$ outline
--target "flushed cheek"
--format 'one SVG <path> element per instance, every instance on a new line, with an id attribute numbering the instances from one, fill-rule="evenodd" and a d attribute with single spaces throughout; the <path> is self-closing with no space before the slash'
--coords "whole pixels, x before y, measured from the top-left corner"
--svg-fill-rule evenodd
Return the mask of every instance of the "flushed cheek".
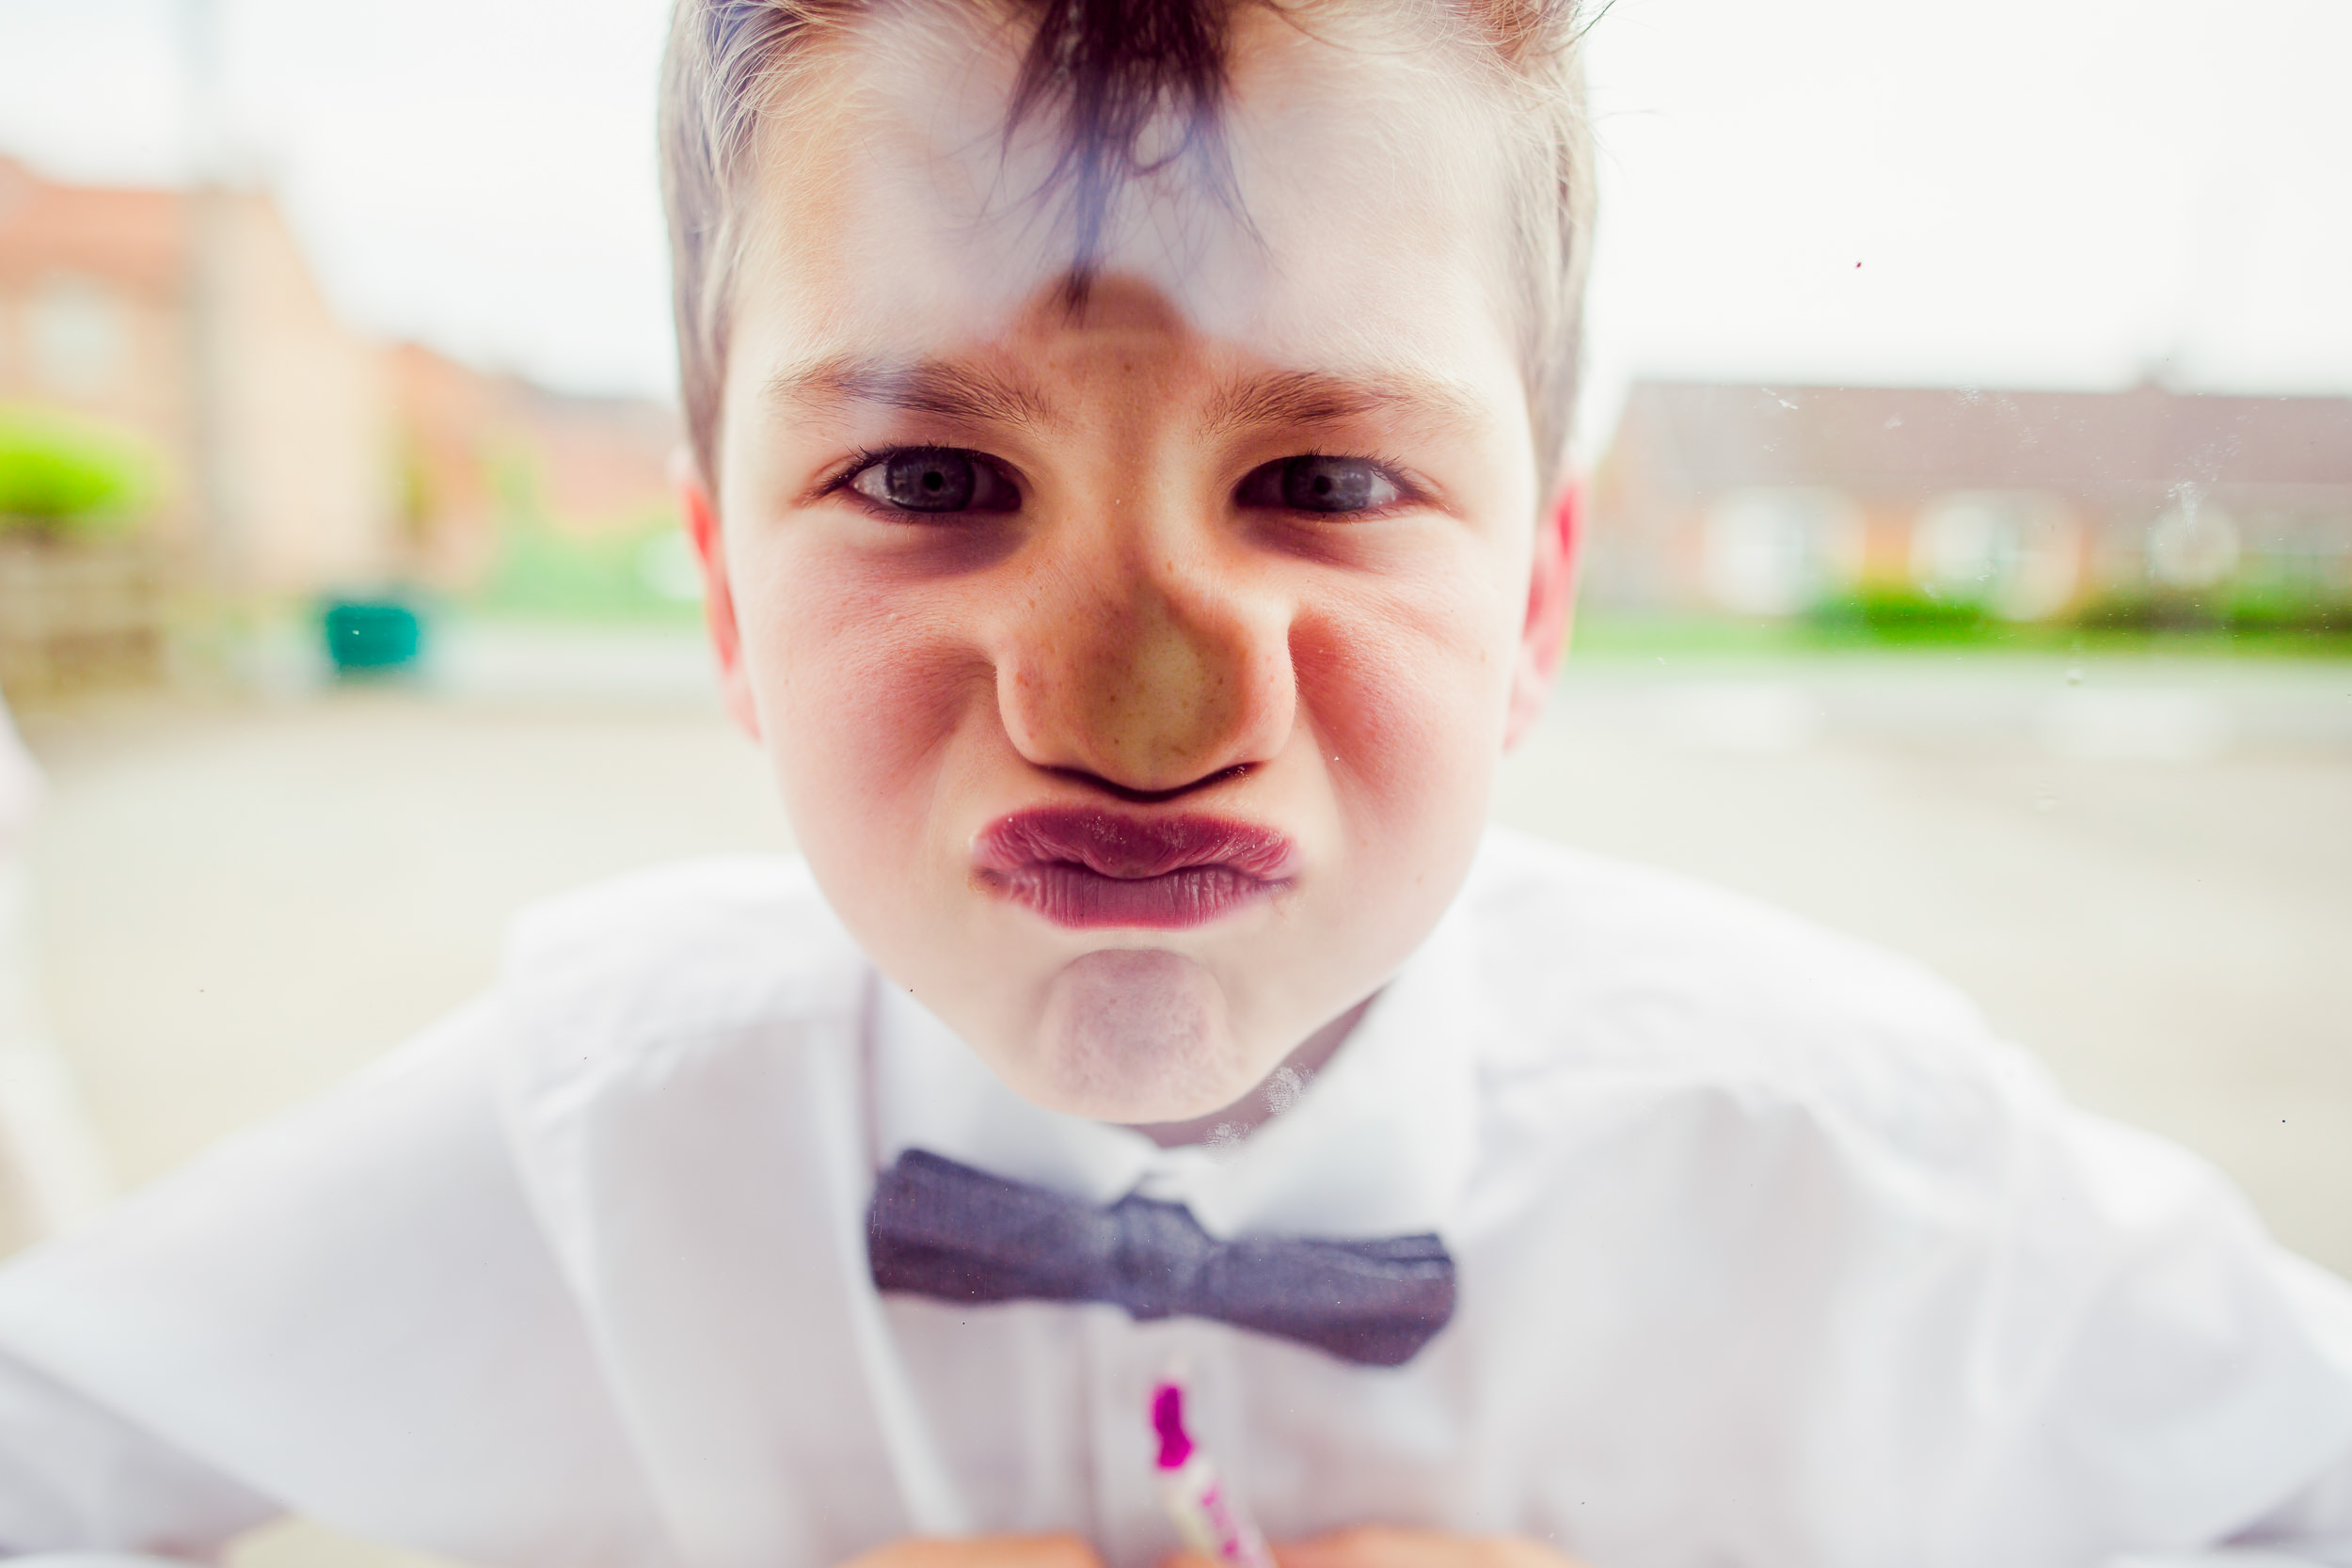
<path id="1" fill-rule="evenodd" d="M 1324 767 L 1354 849 L 1362 853 L 1367 836 L 1390 845 L 1461 836 L 1464 824 L 1483 820 L 1490 759 L 1498 753 L 1509 687 L 1509 646 L 1493 625 L 1501 616 L 1485 593 L 1467 585 L 1453 594 L 1381 602 L 1377 595 L 1300 615 L 1292 626 L 1291 650 L 1302 708 L 1325 752 Z"/>
<path id="2" fill-rule="evenodd" d="M 854 843 L 863 856 L 910 857 L 926 848 L 930 807 L 960 761 L 956 741 L 991 689 L 988 668 L 946 617 L 847 563 L 778 550 L 760 564 L 772 611 L 743 630 L 763 724 L 792 818 L 813 861 L 840 856 Z"/>

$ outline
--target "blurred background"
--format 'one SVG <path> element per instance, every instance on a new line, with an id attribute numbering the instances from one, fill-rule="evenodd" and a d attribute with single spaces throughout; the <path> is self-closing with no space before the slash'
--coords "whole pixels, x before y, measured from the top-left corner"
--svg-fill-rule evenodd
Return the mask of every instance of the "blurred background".
<path id="1" fill-rule="evenodd" d="M 2352 10 L 2328 0 L 1998 0 L 1963 8 L 1868 0 L 1615 0 L 1588 33 L 1603 196 L 1580 447 L 1595 505 L 1577 642 L 1548 724 L 1510 763 L 1498 812 L 1542 834 L 1688 869 L 1915 954 L 1964 987 L 2091 1108 L 2162 1130 L 2230 1171 L 2287 1243 L 2352 1274 Z M 716 711 L 691 567 L 663 490 L 677 430 L 650 119 L 663 0 L 0 0 L 0 680 L 35 766 L 0 764 L 0 1133 L 17 1153 L 0 1227 L 13 1246 L 348 1072 L 488 981 L 506 918 L 525 900 L 656 859 L 790 843 L 757 758 Z M 362 1550 L 295 1531 L 252 1544 L 255 1562 Z"/>

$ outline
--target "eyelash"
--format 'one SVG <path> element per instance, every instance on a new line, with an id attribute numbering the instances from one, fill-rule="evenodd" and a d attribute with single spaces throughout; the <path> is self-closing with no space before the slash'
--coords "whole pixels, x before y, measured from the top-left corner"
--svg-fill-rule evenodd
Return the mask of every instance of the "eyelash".
<path id="1" fill-rule="evenodd" d="M 1000 461 L 976 450 L 920 444 L 888 446 L 876 449 L 858 447 L 818 486 L 815 494 L 821 499 L 847 491 L 871 509 L 894 516 L 909 515 L 880 507 L 850 488 L 858 476 L 873 466 L 898 455 L 927 450 L 952 450 L 996 467 L 1018 491 L 1024 487 Z M 1398 491 L 1395 506 L 1425 501 L 1422 487 L 1410 478 L 1407 467 L 1397 459 L 1362 452 L 1342 452 L 1312 447 L 1252 467 L 1235 487 L 1271 464 L 1301 459 L 1327 458 L 1365 463 Z M 1361 515 L 1387 512 L 1391 507 L 1383 506 L 1338 515 Z"/>
<path id="2" fill-rule="evenodd" d="M 849 488 L 857 476 L 867 468 L 895 455 L 928 449 L 918 445 L 900 445 L 876 449 L 855 448 L 842 465 L 837 466 L 829 477 L 820 482 L 816 493 L 819 497 L 829 496 Z"/>
<path id="3" fill-rule="evenodd" d="M 1299 459 L 1331 459 L 1366 464 L 1397 491 L 1396 499 L 1387 505 L 1368 508 L 1359 512 L 1335 515 L 1380 515 L 1396 507 L 1427 503 L 1428 496 L 1424 486 L 1413 476 L 1410 467 L 1400 459 L 1361 451 L 1337 451 L 1311 447 L 1270 461 L 1279 464 Z M 1259 464 L 1243 476 L 1245 481 L 1270 464 Z"/>

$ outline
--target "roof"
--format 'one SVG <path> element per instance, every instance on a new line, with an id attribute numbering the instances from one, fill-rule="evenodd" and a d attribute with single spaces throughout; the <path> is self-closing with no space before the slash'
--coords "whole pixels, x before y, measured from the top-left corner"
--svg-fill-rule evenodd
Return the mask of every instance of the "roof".
<path id="1" fill-rule="evenodd" d="M 182 287 L 186 265 L 186 205 L 182 193 L 168 189 L 81 187 L 50 182 L 12 161 L 0 158 L 0 285 L 26 286 L 56 273 L 78 273 L 103 278 L 125 290 L 157 295 L 175 295 Z"/>

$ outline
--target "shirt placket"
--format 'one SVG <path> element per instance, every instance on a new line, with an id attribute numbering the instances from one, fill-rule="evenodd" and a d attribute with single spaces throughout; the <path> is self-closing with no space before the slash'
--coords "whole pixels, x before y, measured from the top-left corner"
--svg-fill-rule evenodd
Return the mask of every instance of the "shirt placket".
<path id="1" fill-rule="evenodd" d="M 1176 1375 L 1203 1405 L 1199 1412 L 1216 1418 L 1229 1395 L 1228 1329 L 1185 1316 L 1139 1321 L 1114 1307 L 1096 1307 L 1085 1313 L 1089 1377 L 1089 1442 L 1097 1545 L 1109 1568 L 1153 1568 L 1182 1544 L 1159 1497 L 1149 1410 L 1154 1386 Z M 1162 1202 L 1184 1204 L 1188 1186 L 1175 1162 L 1147 1170 L 1134 1195 Z"/>

